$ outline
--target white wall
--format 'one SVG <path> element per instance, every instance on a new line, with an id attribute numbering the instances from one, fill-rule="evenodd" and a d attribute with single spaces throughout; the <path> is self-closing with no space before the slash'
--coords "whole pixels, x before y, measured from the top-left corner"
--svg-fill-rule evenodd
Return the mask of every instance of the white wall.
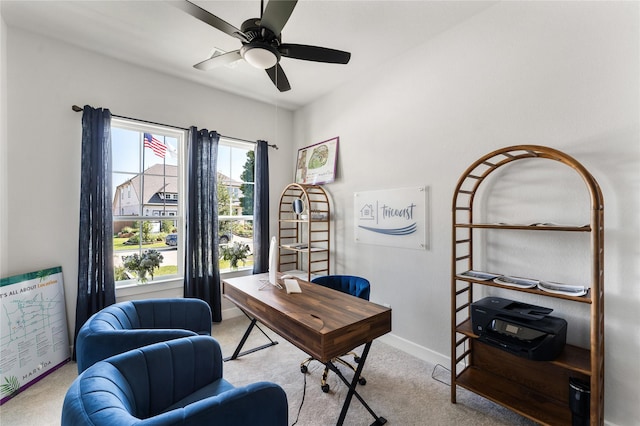
<path id="1" fill-rule="evenodd" d="M 7 180 L 7 166 L 8 162 L 7 149 L 7 124 L 6 91 L 7 87 L 6 78 L 7 64 L 6 57 L 6 26 L 0 13 L 0 235 L 4 236 L 8 233 L 7 214 L 8 205 L 7 198 L 8 191 Z M 8 248 L 8 242 L 3 236 L 0 240 L 0 276 L 3 277 L 2 272 L 7 264 Z"/>
<path id="2" fill-rule="evenodd" d="M 8 144 L 7 155 L 2 151 L 2 190 L 6 191 L 6 217 L 2 215 L 2 246 L 8 248 L 0 275 L 4 277 L 58 265 L 62 265 L 70 330 L 74 329 L 77 279 L 78 233 L 80 187 L 81 115 L 70 110 L 73 104 L 108 108 L 115 114 L 184 127 L 194 126 L 216 130 L 224 135 L 250 140 L 264 139 L 281 147 L 270 151 L 270 175 L 275 197 L 290 180 L 293 173 L 289 154 L 292 148 L 292 112 L 274 106 L 245 99 L 105 57 L 62 43 L 9 27 L 7 33 L 7 63 L 7 128 Z M 182 295 L 182 290 L 162 285 L 164 291 L 159 295 Z M 271 220 L 275 225 L 275 204 Z"/>
<path id="3" fill-rule="evenodd" d="M 70 110 L 72 104 L 109 107 L 113 113 L 184 126 L 195 125 L 245 139 L 266 139 L 279 145 L 280 151 L 271 151 L 272 230 L 280 190 L 290 181 L 296 149 L 340 135 L 339 179 L 326 187 L 334 199 L 336 272 L 365 273 L 373 282 L 372 299 L 391 304 L 393 311 L 393 336 L 387 340 L 422 357 L 445 363 L 449 355 L 450 209 L 452 192 L 460 173 L 479 156 L 502 146 L 530 143 L 548 145 L 564 151 L 582 162 L 598 180 L 605 195 L 606 383 L 606 420 L 614 425 L 638 424 L 640 409 L 634 398 L 640 377 L 637 355 L 640 350 L 638 309 L 640 305 L 639 237 L 640 167 L 638 4 L 602 2 L 508 2 L 497 5 L 399 58 L 390 57 L 378 68 L 294 115 L 280 108 L 275 128 L 276 107 L 243 99 L 120 62 L 0 24 L 2 53 L 0 119 L 7 144 L 2 146 L 0 194 L 6 203 L 0 213 L 1 248 L 0 277 L 62 264 L 69 318 L 72 329 L 76 294 L 81 115 Z M 428 251 L 389 249 L 353 243 L 352 196 L 357 191 L 420 185 L 430 186 L 430 247 Z M 410 14 L 411 1 L 402 4 Z"/>
<path id="4" fill-rule="evenodd" d="M 340 136 L 338 181 L 325 186 L 334 199 L 336 272 L 360 274 L 372 280 L 372 300 L 390 304 L 393 309 L 393 331 L 389 341 L 417 355 L 438 362 L 446 362 L 450 351 L 450 312 L 451 200 L 458 178 L 473 161 L 492 150 L 516 144 L 540 144 L 560 149 L 580 161 L 597 178 L 605 197 L 606 389 L 605 417 L 608 423 L 623 425 L 637 424 L 640 414 L 636 391 L 640 376 L 640 336 L 639 237 L 640 206 L 639 5 L 635 2 L 502 2 L 398 58 L 391 58 L 359 79 L 295 113 L 295 138 L 299 147 Z M 426 184 L 430 189 L 430 248 L 425 251 L 387 248 L 354 243 L 353 192 L 405 187 Z M 545 266 L 543 274 L 562 276 L 575 264 L 559 261 Z M 566 218 L 564 200 L 548 213 L 556 221 Z M 564 181 L 554 186 L 572 192 L 582 190 L 579 182 Z M 575 308 L 559 307 L 559 317 L 566 308 L 571 330 L 577 322 Z M 530 202 L 543 194 L 542 190 L 530 189 Z M 584 334 L 583 325 L 577 324 L 577 334 Z M 549 183 L 544 173 L 538 173 L 541 181 Z M 580 343 L 586 336 L 571 336 Z M 556 303 L 538 299 L 536 304 Z M 411 13 L 411 1 L 403 6 Z M 520 209 L 522 219 L 531 219 Z"/>

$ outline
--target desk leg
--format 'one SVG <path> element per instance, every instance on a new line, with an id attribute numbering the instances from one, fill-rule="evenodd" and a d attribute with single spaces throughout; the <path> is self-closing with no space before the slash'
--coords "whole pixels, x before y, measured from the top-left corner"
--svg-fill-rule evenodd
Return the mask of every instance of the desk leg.
<path id="1" fill-rule="evenodd" d="M 386 424 L 387 420 L 383 417 L 379 417 L 375 413 L 358 393 L 356 387 L 368 355 L 372 342 L 368 342 L 365 346 L 353 378 L 350 384 L 337 367 L 330 361 L 326 365 L 331 370 L 349 387 L 349 391 L 347 395 L 336 426 L 342 426 L 352 399 L 354 395 L 374 418 L 375 422 L 370 426 Z"/>
<path id="2" fill-rule="evenodd" d="M 278 344 L 278 342 L 271 339 L 260 327 L 257 323 L 257 321 L 255 318 L 251 318 L 243 311 L 246 316 L 251 319 L 251 322 L 244 334 L 242 338 L 231 357 L 224 358 L 223 361 L 234 360 L 241 356 L 243 356 Z M 269 343 L 248 350 L 243 352 L 240 352 L 254 327 L 256 327 L 266 336 L 269 341 Z"/>

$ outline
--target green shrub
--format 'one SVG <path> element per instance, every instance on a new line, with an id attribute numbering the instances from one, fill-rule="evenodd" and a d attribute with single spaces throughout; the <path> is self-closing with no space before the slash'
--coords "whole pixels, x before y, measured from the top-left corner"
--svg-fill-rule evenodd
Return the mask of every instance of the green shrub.
<path id="1" fill-rule="evenodd" d="M 122 244 L 126 245 L 136 245 L 140 244 L 140 239 L 139 234 L 135 234 L 130 237 L 129 237 L 127 241 Z"/>
<path id="2" fill-rule="evenodd" d="M 124 266 L 127 270 L 136 274 L 139 281 L 143 283 L 147 282 L 147 275 L 148 273 L 153 281 L 154 274 L 154 270 L 159 267 L 163 260 L 163 256 L 156 250 L 151 249 L 145 251 L 140 255 L 136 253 L 132 255 L 123 257 Z"/>
<path id="3" fill-rule="evenodd" d="M 243 223 L 239 222 L 234 222 L 232 226 L 232 231 L 234 235 L 236 235 L 247 238 L 252 237 L 253 233 L 253 223 L 251 222 L 247 222 Z"/>
<path id="4" fill-rule="evenodd" d="M 123 266 L 116 266 L 114 269 L 114 277 L 115 281 L 120 281 L 127 280 L 130 278 L 129 277 L 126 272 L 126 268 Z"/>
<path id="5" fill-rule="evenodd" d="M 246 244 L 235 242 L 236 243 L 221 246 L 221 255 L 222 259 L 226 261 L 230 261 L 231 268 L 238 269 L 238 262 L 242 261 L 244 266 L 246 260 L 250 253 L 250 247 Z"/>

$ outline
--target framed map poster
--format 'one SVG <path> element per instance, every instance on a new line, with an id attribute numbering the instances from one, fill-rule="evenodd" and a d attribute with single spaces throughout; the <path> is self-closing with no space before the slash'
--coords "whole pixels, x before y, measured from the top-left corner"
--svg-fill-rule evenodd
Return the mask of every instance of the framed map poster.
<path id="1" fill-rule="evenodd" d="M 4 403 L 26 388 L 32 385 L 70 360 L 70 343 L 68 335 L 62 271 L 61 266 L 0 279 L 0 310 L 1 322 L 0 337 L 1 341 L 0 366 L 0 404 Z"/>
<path id="2" fill-rule="evenodd" d="M 298 150 L 295 178 L 295 183 L 301 184 L 318 185 L 333 182 L 335 178 L 337 156 L 339 137 L 336 137 Z"/>

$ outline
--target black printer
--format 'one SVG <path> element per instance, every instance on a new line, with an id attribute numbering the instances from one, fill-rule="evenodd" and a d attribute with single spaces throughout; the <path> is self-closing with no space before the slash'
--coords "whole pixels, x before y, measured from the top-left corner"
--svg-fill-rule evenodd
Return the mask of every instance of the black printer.
<path id="1" fill-rule="evenodd" d="M 567 321 L 561 318 L 549 316 L 553 309 L 528 304 L 497 297 L 487 297 L 471 304 L 471 320 L 474 333 L 479 336 L 478 340 L 495 347 L 502 349 L 515 355 L 533 360 L 552 360 L 559 356 L 565 345 L 566 341 Z"/>

